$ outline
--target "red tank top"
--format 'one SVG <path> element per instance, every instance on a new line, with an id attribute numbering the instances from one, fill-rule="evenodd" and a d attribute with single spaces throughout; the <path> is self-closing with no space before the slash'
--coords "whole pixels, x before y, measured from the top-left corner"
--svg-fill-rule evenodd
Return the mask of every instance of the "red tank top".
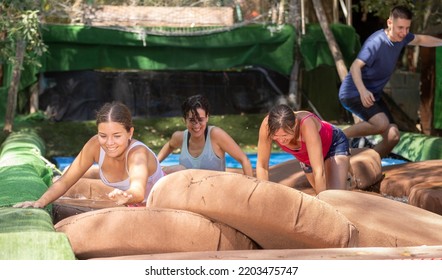
<path id="1" fill-rule="evenodd" d="M 320 121 L 321 125 L 319 132 L 322 144 L 322 149 L 323 157 L 325 157 L 329 151 L 330 147 L 332 143 L 333 133 L 333 126 L 329 123 L 320 119 L 315 114 L 311 113 L 301 119 L 300 123 L 301 127 L 304 121 L 304 120 L 312 116 L 316 118 Z M 296 159 L 310 166 L 310 162 L 305 142 L 303 142 L 302 134 L 300 135 L 301 141 L 301 148 L 294 150 L 282 145 L 277 141 L 276 142 L 280 147 L 284 151 L 296 157 Z"/>

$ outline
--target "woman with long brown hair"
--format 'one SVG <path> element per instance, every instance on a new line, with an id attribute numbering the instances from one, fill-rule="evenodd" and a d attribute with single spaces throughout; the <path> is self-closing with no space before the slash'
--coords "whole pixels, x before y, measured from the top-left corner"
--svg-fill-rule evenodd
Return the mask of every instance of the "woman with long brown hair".
<path id="1" fill-rule="evenodd" d="M 313 113 L 306 111 L 294 111 L 287 105 L 282 104 L 274 106 L 262 122 L 259 132 L 258 149 L 258 155 L 256 169 L 256 174 L 258 179 L 268 180 L 269 161 L 271 153 L 273 140 L 284 151 L 293 155 L 300 163 L 304 171 L 309 182 L 317 193 L 327 189 L 346 189 L 348 176 L 350 167 L 349 160 L 350 153 L 348 140 L 340 129 L 327 122 L 322 120 Z"/>

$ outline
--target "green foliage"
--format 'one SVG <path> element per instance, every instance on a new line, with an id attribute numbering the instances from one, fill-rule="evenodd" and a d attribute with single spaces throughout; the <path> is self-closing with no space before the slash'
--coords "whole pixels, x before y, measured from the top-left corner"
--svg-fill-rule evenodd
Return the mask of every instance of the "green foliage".
<path id="1" fill-rule="evenodd" d="M 365 12 L 370 13 L 383 19 L 387 19 L 389 17 L 390 9 L 396 5 L 400 5 L 407 6 L 413 13 L 413 17 L 412 32 L 418 33 L 425 29 L 427 26 L 441 24 L 442 22 L 442 12 L 440 4 L 440 0 L 422 0 L 418 1 L 414 0 L 361 0 L 360 5 L 362 11 Z M 429 14 L 431 10 L 431 18 Z"/>
<path id="2" fill-rule="evenodd" d="M 24 64 L 32 64 L 40 67 L 39 57 L 48 50 L 41 37 L 39 20 L 40 1 L 24 0 L 7 0 L 1 2 L 0 7 L 1 14 L 0 23 L 0 32 L 3 36 L 1 37 L 0 60 L 4 63 L 16 64 L 16 44 L 21 41 L 24 41 L 26 46 L 26 52 L 24 58 Z"/>
<path id="3" fill-rule="evenodd" d="M 392 7 L 399 5 L 403 5 L 408 7 L 409 9 L 414 10 L 414 2 L 416 1 L 410 0 L 361 0 L 360 4 L 363 11 L 367 12 L 384 19 L 388 19 L 390 11 Z"/>

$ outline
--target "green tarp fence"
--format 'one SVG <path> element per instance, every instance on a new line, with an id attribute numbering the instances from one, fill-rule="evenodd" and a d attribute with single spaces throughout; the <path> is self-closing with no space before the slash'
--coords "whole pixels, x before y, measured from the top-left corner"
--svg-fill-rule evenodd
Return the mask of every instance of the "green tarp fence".
<path id="1" fill-rule="evenodd" d="M 12 207 L 15 203 L 30 200 L 36 200 L 46 191 L 52 179 L 52 171 L 41 157 L 45 150 L 44 144 L 40 137 L 33 131 L 22 131 L 11 133 L 1 145 L 0 160 L 0 175 L 1 179 L 0 188 L 0 260 L 74 260 L 75 257 L 66 234 L 55 232 L 52 220 L 52 207 L 48 206 L 44 209 L 37 209 L 31 208 L 25 209 Z"/>
<path id="2" fill-rule="evenodd" d="M 41 59 L 43 67 L 39 69 L 27 67 L 23 70 L 19 89 L 23 89 L 35 83 L 40 72 L 50 72 L 82 70 L 139 70 L 160 71 L 165 70 L 188 71 L 223 71 L 251 66 L 259 66 L 289 76 L 294 63 L 294 53 L 296 46 L 296 32 L 292 25 L 262 25 L 256 24 L 242 27 L 223 32 L 197 36 L 163 36 L 121 31 L 122 30 L 83 26 L 65 25 L 42 25 L 43 40 L 48 46 L 48 51 Z M 305 69 L 309 71 L 321 65 L 335 66 L 334 60 L 322 31 L 318 24 L 307 25 L 305 36 L 302 37 L 300 49 Z M 348 67 L 360 48 L 359 37 L 353 27 L 342 24 L 331 24 L 331 29 L 342 52 L 344 59 Z M 0 120 L 4 119 L 7 90 L 5 87 L 0 89 Z M 9 85 L 11 74 L 5 72 L 3 85 Z"/>
<path id="3" fill-rule="evenodd" d="M 415 133 L 401 132 L 401 137 L 399 143 L 393 148 L 392 152 L 401 156 L 413 162 L 429 160 L 442 159 L 442 138 L 434 136 L 428 136 L 423 134 Z"/>

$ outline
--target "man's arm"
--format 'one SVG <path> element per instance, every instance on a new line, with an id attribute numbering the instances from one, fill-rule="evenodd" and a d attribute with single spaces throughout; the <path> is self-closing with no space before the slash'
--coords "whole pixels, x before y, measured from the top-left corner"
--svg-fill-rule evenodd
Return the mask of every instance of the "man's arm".
<path id="1" fill-rule="evenodd" d="M 357 58 L 358 59 L 355 59 L 350 68 L 350 72 L 352 76 L 353 81 L 360 95 L 361 101 L 363 105 L 367 108 L 373 105 L 375 101 L 375 99 L 373 95 L 370 91 L 368 91 L 363 82 L 362 77 L 361 70 L 365 65 L 365 63 L 361 60 Z"/>
<path id="2" fill-rule="evenodd" d="M 431 47 L 437 47 L 442 46 L 442 39 L 433 36 L 427 35 L 415 34 L 415 38 L 408 44 L 411 45 L 416 46 Z"/>

